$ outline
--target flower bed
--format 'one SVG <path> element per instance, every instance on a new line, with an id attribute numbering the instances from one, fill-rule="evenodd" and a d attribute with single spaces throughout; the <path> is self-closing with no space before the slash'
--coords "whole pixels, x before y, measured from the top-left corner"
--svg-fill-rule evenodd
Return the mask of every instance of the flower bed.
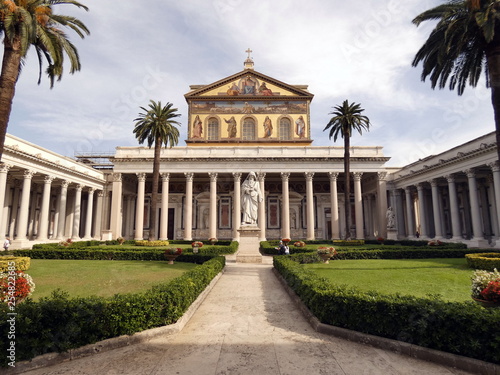
<path id="1" fill-rule="evenodd" d="M 474 272 L 472 279 L 471 294 L 472 298 L 480 300 L 484 300 L 489 302 L 500 303 L 500 272 L 495 269 L 491 272 L 483 270 L 478 270 Z"/>

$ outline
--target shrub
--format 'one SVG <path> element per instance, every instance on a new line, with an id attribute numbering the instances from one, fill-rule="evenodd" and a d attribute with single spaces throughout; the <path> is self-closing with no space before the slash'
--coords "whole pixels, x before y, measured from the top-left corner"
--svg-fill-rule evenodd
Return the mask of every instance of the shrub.
<path id="1" fill-rule="evenodd" d="M 376 292 L 364 293 L 355 288 L 334 284 L 302 267 L 290 257 L 274 257 L 274 266 L 288 284 L 317 318 L 323 323 L 410 343 L 421 346 L 500 364 L 498 325 L 500 318 L 500 309 L 485 309 L 472 302 L 457 303 L 447 302 L 436 298 L 430 299 L 399 295 L 383 295 Z"/>
<path id="2" fill-rule="evenodd" d="M 8 271 L 9 267 L 9 266 L 13 261 L 15 264 L 15 269 L 18 271 L 25 271 L 29 269 L 30 265 L 30 260 L 32 260 L 28 257 L 27 257 L 4 256 L 0 258 L 0 272 L 4 272 Z"/>
<path id="3" fill-rule="evenodd" d="M 136 246 L 156 247 L 168 246 L 169 245 L 169 241 L 158 240 L 154 241 L 143 240 L 134 241 Z"/>
<path id="4" fill-rule="evenodd" d="M 493 271 L 496 267 L 496 269 L 500 269 L 500 253 L 489 252 L 491 253 L 483 253 L 467 254 L 465 255 L 469 268 L 480 269 L 489 271 Z"/>

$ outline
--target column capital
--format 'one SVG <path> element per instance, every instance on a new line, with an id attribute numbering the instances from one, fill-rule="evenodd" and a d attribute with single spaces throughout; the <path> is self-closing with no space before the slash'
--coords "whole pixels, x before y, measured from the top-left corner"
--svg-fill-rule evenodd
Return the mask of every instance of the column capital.
<path id="1" fill-rule="evenodd" d="M 32 179 L 33 176 L 36 172 L 35 171 L 26 169 L 25 171 L 24 169 L 23 175 L 24 179 Z"/>
<path id="2" fill-rule="evenodd" d="M 363 173 L 364 172 L 353 172 L 354 181 L 361 181 L 361 180 Z"/>
<path id="3" fill-rule="evenodd" d="M 285 181 L 288 182 L 290 176 L 290 172 L 282 172 L 280 173 L 282 181 L 285 182 Z"/>
<path id="4" fill-rule="evenodd" d="M 312 172 L 306 172 L 304 173 L 306 180 L 307 181 L 311 181 L 312 183 L 314 175 L 316 173 Z"/>
<path id="5" fill-rule="evenodd" d="M 418 191 L 422 191 L 425 188 L 424 183 L 425 182 L 420 182 L 416 184 L 417 188 Z"/>
<path id="6" fill-rule="evenodd" d="M 80 191 L 81 192 L 84 186 L 81 184 L 76 184 L 75 189 L 76 191 Z"/>
<path id="7" fill-rule="evenodd" d="M 499 161 L 496 161 L 486 164 L 491 168 L 493 172 L 497 172 L 500 171 L 500 163 Z"/>
<path id="8" fill-rule="evenodd" d="M 208 172 L 209 178 L 210 176 L 210 181 L 213 182 L 217 182 L 218 173 L 216 172 Z"/>
<path id="9" fill-rule="evenodd" d="M 328 175 L 331 182 L 333 182 L 337 181 L 337 180 L 339 173 L 340 172 L 328 172 Z"/>
<path id="10" fill-rule="evenodd" d="M 7 173 L 10 169 L 11 167 L 12 169 L 12 165 L 7 164 L 3 163 L 0 163 L 0 173 Z"/>
<path id="11" fill-rule="evenodd" d="M 463 171 L 469 179 L 475 178 L 476 173 L 474 169 L 470 168 L 472 169 L 467 169 Z"/>
<path id="12" fill-rule="evenodd" d="M 122 180 L 122 174 L 120 173 L 112 173 L 112 176 L 113 182 L 121 182 Z"/>
<path id="13" fill-rule="evenodd" d="M 412 190 L 412 187 L 411 186 L 408 186 L 404 187 L 404 189 L 406 194 L 411 194 Z"/>
<path id="14" fill-rule="evenodd" d="M 104 198 L 104 191 L 103 190 L 99 190 L 97 194 L 97 196 L 102 198 L 103 196 Z"/>
<path id="15" fill-rule="evenodd" d="M 163 182 L 168 182 L 170 178 L 170 173 L 161 173 L 161 178 Z"/>
<path id="16" fill-rule="evenodd" d="M 242 173 L 240 172 L 234 172 L 232 173 L 234 182 L 240 182 L 241 180 Z"/>
<path id="17" fill-rule="evenodd" d="M 67 180 L 63 180 L 61 183 L 61 187 L 67 189 L 70 183 L 71 182 Z"/>
<path id="18" fill-rule="evenodd" d="M 455 181 L 455 176 L 454 174 L 451 174 L 443 176 L 447 181 L 450 185 L 450 183 L 454 183 Z"/>
<path id="19" fill-rule="evenodd" d="M 431 187 L 437 187 L 438 185 L 438 180 L 435 178 L 428 181 L 430 183 Z"/>
<path id="20" fill-rule="evenodd" d="M 45 176 L 44 177 L 44 183 L 47 184 L 51 184 L 55 178 L 54 176 L 47 175 Z"/>
<path id="21" fill-rule="evenodd" d="M 141 182 L 145 182 L 146 178 L 146 173 L 136 173 L 138 181 Z M 120 180 L 121 182 L 121 178 L 120 176 Z"/>
<path id="22" fill-rule="evenodd" d="M 386 181 L 387 174 L 388 173 L 384 171 L 382 172 L 377 172 L 378 180 L 381 181 Z"/>
<path id="23" fill-rule="evenodd" d="M 264 182 L 266 175 L 266 173 L 264 172 L 261 172 L 257 173 L 257 178 L 259 182 Z"/>
<path id="24" fill-rule="evenodd" d="M 91 187 L 90 186 L 87 190 L 88 193 L 91 194 L 95 194 L 93 193 L 97 190 L 95 188 Z"/>
<path id="25" fill-rule="evenodd" d="M 187 181 L 191 181 L 192 182 L 194 177 L 194 173 L 192 172 L 185 172 L 184 174 L 186 178 Z"/>

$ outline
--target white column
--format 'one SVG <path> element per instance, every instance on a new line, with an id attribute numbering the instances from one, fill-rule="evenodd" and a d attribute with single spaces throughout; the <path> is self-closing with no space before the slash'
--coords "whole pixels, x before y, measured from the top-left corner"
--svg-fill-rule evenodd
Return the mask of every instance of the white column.
<path id="1" fill-rule="evenodd" d="M 32 177 L 36 172 L 29 170 L 25 170 L 23 177 L 23 186 L 22 191 L 18 224 L 17 229 L 17 235 L 16 239 L 21 240 L 27 239 L 26 233 L 27 235 L 28 215 L 29 203 Z"/>
<path id="2" fill-rule="evenodd" d="M 241 223 L 241 179 L 242 173 L 238 172 L 233 174 L 234 189 L 233 206 L 233 241 L 239 241 L 240 238 L 239 231 Z"/>
<path id="3" fill-rule="evenodd" d="M 92 238 L 92 228 L 93 208 L 94 192 L 94 188 L 89 188 L 88 191 L 88 198 L 86 219 L 85 228 L 84 239 L 88 240 Z"/>
<path id="4" fill-rule="evenodd" d="M 467 175 L 468 180 L 470 204 L 472 220 L 473 234 L 473 238 L 477 240 L 484 238 L 481 219 L 481 215 L 478 196 L 478 192 L 476 179 L 474 170 L 470 169 L 463 172 Z"/>
<path id="5" fill-rule="evenodd" d="M 5 228 L 4 218 L 3 211 L 4 213 L 5 200 L 7 192 L 6 190 L 7 186 L 7 176 L 8 172 L 11 167 L 12 166 L 2 163 L 0 165 L 0 228 Z M 5 230 L 1 231 L 0 232 L 0 236 L 4 237 L 5 231 Z"/>
<path id="6" fill-rule="evenodd" d="M 217 181 L 218 173 L 209 173 L 210 183 L 210 200 L 209 205 L 210 203 L 209 214 L 209 238 L 217 238 Z"/>
<path id="7" fill-rule="evenodd" d="M 73 225 L 72 238 L 74 240 L 79 240 L 80 238 L 79 230 L 80 230 L 81 208 L 81 198 L 82 190 L 83 186 L 81 184 L 77 184 L 75 192 L 74 211 Z"/>
<path id="8" fill-rule="evenodd" d="M 488 164 L 488 166 L 492 169 L 493 179 L 493 188 L 495 195 L 496 218 L 497 227 L 495 231 L 500 237 L 500 162 L 498 161 Z"/>
<path id="9" fill-rule="evenodd" d="M 386 215 L 388 206 L 387 205 L 387 191 L 386 180 L 387 172 L 378 172 L 378 193 L 379 203 L 378 207 L 379 229 L 379 236 L 386 238 L 387 234 Z"/>
<path id="10" fill-rule="evenodd" d="M 124 198 L 124 204 L 126 208 L 125 211 L 126 211 L 124 228 L 124 232 L 122 237 L 127 238 L 135 237 L 134 228 L 135 216 L 135 212 L 134 208 L 136 201 L 136 194 L 127 194 Z"/>
<path id="11" fill-rule="evenodd" d="M 402 193 L 401 189 L 395 189 L 394 192 L 395 200 L 395 204 L 396 222 L 397 228 L 398 238 L 400 238 L 404 237 L 405 233 L 404 215 L 404 211 Z"/>
<path id="12" fill-rule="evenodd" d="M 290 172 L 281 172 L 282 188 L 282 217 L 281 224 L 282 222 L 281 234 L 282 238 L 291 238 L 290 231 L 290 212 L 289 189 L 289 180 Z"/>
<path id="13" fill-rule="evenodd" d="M 193 201 L 193 183 L 194 173 L 186 172 L 184 174 L 186 178 L 186 191 L 184 213 L 184 240 L 192 240 L 192 223 L 193 209 L 192 205 Z"/>
<path id="14" fill-rule="evenodd" d="M 337 180 L 339 172 L 328 172 L 329 177 L 330 181 L 330 189 L 331 211 L 331 225 L 332 239 L 339 239 L 340 237 L 339 220 L 338 203 Z"/>
<path id="15" fill-rule="evenodd" d="M 363 173 L 361 172 L 353 172 L 354 182 L 354 192 L 355 214 L 356 235 L 356 239 L 364 239 L 363 216 L 363 212 L 362 201 L 361 180 Z"/>
<path id="16" fill-rule="evenodd" d="M 40 224 L 38 234 L 38 240 L 48 240 L 48 235 L 49 215 L 51 192 L 51 184 L 55 177 L 49 176 L 44 176 L 44 184 L 42 200 L 42 204 L 40 214 Z"/>
<path id="17" fill-rule="evenodd" d="M 433 209 L 433 213 L 435 232 L 435 239 L 443 239 L 442 224 L 441 211 L 439 201 L 440 203 L 440 198 L 438 186 L 438 183 L 436 179 L 432 179 L 430 182 L 431 186 L 432 198 Z"/>
<path id="18" fill-rule="evenodd" d="M 420 222 L 420 234 L 423 239 L 427 239 L 428 237 L 427 224 L 427 220 L 425 207 L 424 194 L 424 188 L 423 183 L 418 183 L 417 186 L 418 202 L 418 206 Z"/>
<path id="19" fill-rule="evenodd" d="M 114 240 L 122 236 L 122 206 L 123 202 L 122 187 L 122 173 L 112 173 L 113 181 L 111 201 L 110 226 L 111 233 Z"/>
<path id="20" fill-rule="evenodd" d="M 415 226 L 413 210 L 413 200 L 412 196 L 411 187 L 405 187 L 406 209 L 407 213 L 406 218 L 407 216 L 407 225 L 408 231 L 407 236 L 408 238 L 416 236 L 415 235 Z"/>
<path id="21" fill-rule="evenodd" d="M 97 239 L 101 239 L 102 217 L 103 207 L 103 203 L 104 191 L 100 190 L 102 191 L 98 191 L 97 195 L 96 208 L 96 212 L 94 220 L 94 237 Z"/>
<path id="22" fill-rule="evenodd" d="M 306 240 L 315 240 L 315 231 L 314 208 L 313 182 L 314 172 L 305 172 L 306 182 L 306 191 L 307 213 L 307 223 Z"/>
<path id="23" fill-rule="evenodd" d="M 135 229 L 135 233 L 134 240 L 143 240 L 144 218 L 145 189 L 146 173 L 137 173 L 138 183 L 137 193 L 136 210 Z"/>
<path id="24" fill-rule="evenodd" d="M 169 185 L 170 173 L 161 173 L 162 185 L 161 208 L 161 219 L 160 236 L 160 240 L 168 240 L 168 217 L 169 195 Z"/>
<path id="25" fill-rule="evenodd" d="M 258 220 L 258 225 L 260 229 L 260 236 L 259 241 L 266 241 L 266 204 L 265 183 L 265 179 L 266 173 L 261 172 L 257 174 L 257 178 L 259 182 L 262 195 L 262 199 L 259 203 Z"/>
<path id="26" fill-rule="evenodd" d="M 460 228 L 460 221 L 457 194 L 455 182 L 455 178 L 453 175 L 444 176 L 447 180 L 448 184 L 450 205 L 450 211 L 452 227 L 452 240 L 458 241 L 462 240 Z"/>

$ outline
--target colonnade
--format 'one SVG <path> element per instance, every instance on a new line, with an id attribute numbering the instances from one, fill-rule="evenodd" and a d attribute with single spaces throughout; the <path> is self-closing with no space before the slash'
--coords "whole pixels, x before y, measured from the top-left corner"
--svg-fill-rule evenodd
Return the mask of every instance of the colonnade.
<path id="1" fill-rule="evenodd" d="M 479 173 L 479 167 L 466 169 L 426 181 L 416 182 L 410 185 L 404 186 L 404 181 L 396 181 L 396 185 L 390 188 L 392 203 L 396 208 L 398 237 L 404 237 L 441 240 L 446 239 L 453 241 L 468 241 L 471 246 L 486 246 L 490 240 L 500 238 L 500 168 L 498 162 L 487 163 L 489 174 L 483 165 Z"/>
<path id="2" fill-rule="evenodd" d="M 194 183 L 196 178 L 209 178 L 207 237 L 218 238 L 220 231 L 218 224 L 218 202 L 220 195 L 217 182 L 222 174 L 227 182 L 227 175 L 231 176 L 233 189 L 230 193 L 232 197 L 232 215 L 231 236 L 232 240 L 239 240 L 240 218 L 241 205 L 240 201 L 242 177 L 249 172 L 207 172 L 201 173 L 183 172 L 185 187 L 182 194 L 182 223 L 177 222 L 177 228 L 182 225 L 182 240 L 193 240 Z M 144 226 L 145 216 L 149 214 L 145 209 L 147 196 L 146 185 L 147 175 L 141 171 L 134 174 L 137 179 L 135 205 L 132 211 L 128 206 L 124 208 L 125 201 L 121 195 L 123 190 L 123 173 L 113 173 L 113 194 L 111 212 L 111 229 L 114 238 L 128 235 L 137 240 L 147 237 Z M 305 185 L 305 193 L 302 198 L 304 211 L 302 215 L 304 219 L 304 237 L 308 240 L 316 240 L 317 217 L 324 214 L 318 211 L 318 204 L 315 200 L 319 193 L 314 191 L 314 181 L 319 179 L 324 182 L 329 180 L 329 190 L 326 203 L 331 213 L 331 238 L 340 238 L 342 233 L 341 226 L 342 214 L 339 209 L 344 197 L 339 197 L 338 179 L 340 172 L 309 172 L 293 172 L 294 178 L 302 174 Z M 352 226 L 356 228 L 353 237 L 364 239 L 367 225 L 380 235 L 386 235 L 385 212 L 387 208 L 386 172 L 375 173 L 377 184 L 371 196 L 377 200 L 364 202 L 367 192 L 363 192 L 363 172 L 355 172 L 353 181 L 354 189 L 354 214 Z M 262 192 L 266 191 L 266 178 L 275 182 L 278 176 L 281 183 L 281 191 L 279 195 L 280 218 L 279 237 L 288 239 L 298 231 L 292 232 L 291 216 L 290 179 L 292 172 L 284 171 L 277 173 L 261 172 L 255 173 Z M 172 173 L 161 173 L 160 214 L 160 224 L 156 233 L 159 239 L 167 239 L 169 201 L 174 193 L 169 187 Z M 266 240 L 270 229 L 266 227 L 268 210 L 266 199 L 262 199 L 259 204 L 257 225 L 260 229 L 260 240 Z M 128 224 L 122 225 L 124 219 L 125 223 L 136 222 L 132 234 Z M 176 179 L 179 180 L 180 173 L 176 173 Z M 124 210 L 125 218 L 119 216 Z M 367 209 L 371 216 L 366 217 Z M 273 236 L 277 235 L 275 230 Z"/>
<path id="3" fill-rule="evenodd" d="M 16 175 L 9 175 L 9 171 L 13 166 L 6 164 L 0 164 L 0 215 L 0 232 L 21 246 L 31 241 L 64 240 L 70 238 L 74 240 L 96 238 L 101 239 L 101 223 L 103 204 L 103 190 L 98 190 L 93 186 L 86 186 L 82 183 L 73 183 L 69 180 L 42 173 L 33 169 L 16 170 Z M 32 181 L 37 177 L 36 182 Z"/>

